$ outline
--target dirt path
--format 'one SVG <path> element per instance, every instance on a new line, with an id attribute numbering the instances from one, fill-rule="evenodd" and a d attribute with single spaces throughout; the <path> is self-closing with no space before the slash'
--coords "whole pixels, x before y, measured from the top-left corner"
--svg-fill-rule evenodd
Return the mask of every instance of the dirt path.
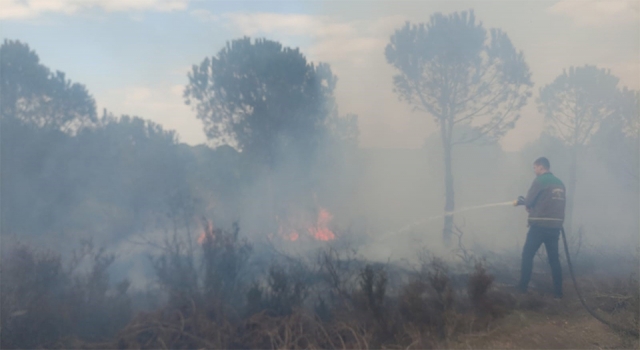
<path id="1" fill-rule="evenodd" d="M 486 333 L 464 336 L 454 344 L 450 344 L 450 348 L 483 349 L 640 349 L 638 339 L 615 332 L 589 315 L 582 307 L 575 293 L 568 293 L 562 301 L 556 301 L 549 296 L 531 295 L 519 297 L 519 303 L 533 301 L 541 305 L 530 309 L 517 309 L 498 321 Z"/>
<path id="2" fill-rule="evenodd" d="M 495 325 L 493 331 L 476 336 L 470 336 L 460 340 L 460 348 L 485 349 L 629 349 L 638 348 L 638 342 L 615 333 L 606 326 L 589 316 L 574 317 L 568 320 L 558 315 L 551 316 L 529 311 L 524 312 L 516 311 Z"/>

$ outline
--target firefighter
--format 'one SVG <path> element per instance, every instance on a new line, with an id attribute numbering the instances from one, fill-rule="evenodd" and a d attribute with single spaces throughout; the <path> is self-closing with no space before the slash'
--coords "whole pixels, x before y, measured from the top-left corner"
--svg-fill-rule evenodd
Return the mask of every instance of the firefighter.
<path id="1" fill-rule="evenodd" d="M 559 259 L 559 239 L 565 216 L 566 195 L 564 183 L 551 173 L 549 160 L 542 156 L 535 161 L 533 166 L 536 177 L 525 198 L 520 196 L 514 205 L 524 205 L 529 214 L 528 219 L 529 231 L 523 248 L 521 268 L 521 278 L 517 287 L 520 292 L 526 293 L 531 276 L 535 255 L 540 246 L 544 243 L 551 269 L 554 288 L 554 297 L 559 299 L 563 297 L 562 286 L 562 271 Z"/>

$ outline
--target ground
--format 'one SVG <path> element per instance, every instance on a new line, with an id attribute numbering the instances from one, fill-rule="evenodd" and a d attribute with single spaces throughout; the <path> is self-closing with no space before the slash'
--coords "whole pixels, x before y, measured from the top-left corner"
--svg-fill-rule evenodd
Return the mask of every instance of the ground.
<path id="1" fill-rule="evenodd" d="M 447 346 L 451 348 L 484 349 L 640 349 L 639 341 L 631 336 L 617 333 L 591 316 L 582 306 L 571 284 L 565 282 L 565 297 L 559 301 L 535 291 L 528 294 L 518 296 L 518 301 L 521 306 L 527 303 L 534 305 L 513 310 L 505 317 L 495 322 L 488 331 L 464 336 Z M 626 326 L 620 319 L 612 317 L 601 310 L 596 310 L 603 318 L 616 320 Z"/>

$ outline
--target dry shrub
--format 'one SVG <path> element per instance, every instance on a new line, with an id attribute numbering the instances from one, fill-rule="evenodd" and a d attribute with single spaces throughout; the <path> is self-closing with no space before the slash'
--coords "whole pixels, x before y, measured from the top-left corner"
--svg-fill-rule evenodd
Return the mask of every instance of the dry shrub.
<path id="1" fill-rule="evenodd" d="M 596 308 L 607 314 L 609 319 L 629 329 L 640 329 L 639 319 L 640 311 L 640 287 L 637 276 L 633 273 L 626 279 L 616 277 L 612 277 L 608 279 L 599 279 L 598 286 L 595 290 L 587 290 L 586 297 L 590 300 Z"/>
<path id="2" fill-rule="evenodd" d="M 345 312 L 350 312 L 354 310 L 353 303 L 353 294 L 356 288 L 358 276 L 357 274 L 355 252 L 341 252 L 329 247 L 328 249 L 320 251 L 318 255 L 318 264 L 320 277 L 326 286 L 326 293 L 327 297 L 326 301 L 331 309 L 338 310 Z"/>
<path id="3" fill-rule="evenodd" d="M 255 314 L 247 319 L 242 326 L 242 335 L 243 345 L 250 348 L 259 349 L 297 349 L 330 348 L 331 343 L 328 334 L 322 334 L 320 331 L 320 324 L 301 310 L 297 310 L 288 315 L 279 317 L 274 317 L 270 316 L 266 313 L 261 313 Z M 321 341 L 325 340 L 325 344 Z"/>
<path id="4" fill-rule="evenodd" d="M 231 317 L 238 318 L 243 306 L 247 279 L 243 277 L 242 273 L 252 252 L 252 247 L 247 240 L 239 238 L 239 226 L 235 223 L 231 231 L 215 228 L 205 225 L 205 238 L 200 247 L 201 251 L 198 256 L 190 244 L 179 239 L 176 234 L 169 240 L 165 242 L 163 252 L 157 257 L 153 261 L 158 283 L 163 291 L 170 297 L 168 306 L 184 314 L 192 312 L 192 304 L 196 305 L 198 309 L 205 309 L 209 318 L 221 320 Z"/>
<path id="5" fill-rule="evenodd" d="M 478 262 L 475 266 L 473 273 L 469 276 L 468 285 L 468 290 L 467 290 L 469 298 L 477 314 L 482 317 L 487 316 L 496 316 L 498 312 L 495 306 L 489 298 L 487 294 L 488 294 L 489 289 L 493 282 L 493 277 L 488 274 L 485 267 L 482 263 Z"/>
<path id="6" fill-rule="evenodd" d="M 235 223 L 231 231 L 227 231 L 220 229 L 209 228 L 207 232 L 205 241 L 202 245 L 203 256 L 202 263 L 202 267 L 204 275 L 202 280 L 205 296 L 221 299 L 228 303 L 240 304 L 242 301 L 242 293 L 239 293 L 243 286 L 243 279 L 241 274 L 247 263 L 252 251 L 252 246 L 245 238 L 241 239 L 239 236 L 239 226 Z"/>
<path id="7" fill-rule="evenodd" d="M 307 279 L 308 273 L 307 269 L 302 266 L 290 264 L 287 266 L 279 264 L 274 264 L 269 269 L 265 287 L 258 282 L 254 283 L 247 293 L 247 314 L 252 315 L 260 312 L 265 311 L 272 316 L 282 316 L 291 314 L 293 310 L 302 307 L 309 294 L 309 287 Z"/>
<path id="8" fill-rule="evenodd" d="M 63 268 L 60 256 L 49 252 L 37 252 L 25 245 L 18 245 L 11 253 L 2 255 L 1 291 L 0 296 L 2 309 L 0 316 L 2 321 L 1 336 L 2 348 L 34 348 L 41 344 L 53 341 L 70 333 L 71 321 L 60 313 L 66 306 L 60 302 L 64 299 L 64 290 L 72 283 Z"/>
<path id="9" fill-rule="evenodd" d="M 256 313 L 237 323 L 213 321 L 203 312 L 197 311 L 187 317 L 178 312 L 161 311 L 140 315 L 110 343 L 101 344 L 106 348 L 169 349 L 191 349 L 195 348 L 228 349 L 242 348 L 267 349 L 368 349 L 373 336 L 357 326 L 344 322 L 325 324 L 302 309 L 295 309 L 287 316 L 272 316 L 265 312 Z"/>
<path id="10" fill-rule="evenodd" d="M 351 320 L 343 320 L 325 323 L 302 309 L 297 309 L 289 315 L 274 318 L 266 313 L 258 313 L 247 319 L 238 333 L 239 337 L 246 348 L 271 349 L 360 349 L 381 348 L 375 345 L 374 332 Z"/>
<path id="11" fill-rule="evenodd" d="M 380 268 L 375 268 L 368 264 L 360 271 L 359 278 L 359 288 L 356 293 L 356 306 L 362 310 L 366 310 L 367 315 L 380 324 L 384 322 L 384 305 L 387 286 L 387 276 L 384 270 Z"/>
<path id="12" fill-rule="evenodd" d="M 304 349 L 437 348 L 445 347 L 459 335 L 486 326 L 486 321 L 499 316 L 496 292 L 491 290 L 493 279 L 483 264 L 477 263 L 472 273 L 456 276 L 443 260 L 433 259 L 424 263 L 421 270 L 411 275 L 407 283 L 402 269 L 393 270 L 396 278 L 390 281 L 386 266 L 370 264 L 355 258 L 355 253 L 330 249 L 320 252 L 317 271 L 299 260 L 291 259 L 272 264 L 265 275 L 250 286 L 244 268 L 251 252 L 251 245 L 238 238 L 237 226 L 234 231 L 210 230 L 198 256 L 178 240 L 169 241 L 162 255 L 154 260 L 159 285 L 170 298 L 156 311 L 139 313 L 126 327 L 113 336 L 104 324 L 91 337 L 81 338 L 59 331 L 48 338 L 47 346 L 61 348 L 134 348 L 145 349 L 168 348 L 255 348 Z M 92 300 L 100 307 L 107 305 L 99 298 L 106 285 L 102 278 L 113 257 L 98 254 L 93 261 L 94 268 L 88 277 L 72 279 L 83 293 L 69 294 L 87 301 Z M 42 258 L 53 272 L 46 275 L 55 277 L 59 268 L 54 257 Z M 466 283 L 454 286 L 453 279 Z M 125 293 L 127 285 L 123 283 L 121 292 Z M 2 298 L 3 305 L 10 299 Z"/>
<path id="13" fill-rule="evenodd" d="M 233 345 L 234 328 L 226 321 L 215 322 L 208 318 L 205 312 L 193 310 L 188 317 L 176 310 L 171 311 L 166 309 L 150 313 L 141 313 L 121 332 L 117 336 L 108 347 L 115 348 L 160 349 L 229 348 Z"/>
<path id="14" fill-rule="evenodd" d="M 443 261 L 438 259 L 433 259 L 429 262 L 423 264 L 422 270 L 413 277 L 401 290 L 399 297 L 399 312 L 401 316 L 404 335 L 413 346 L 427 347 L 431 348 L 440 342 L 449 338 L 454 333 L 458 331 L 462 316 L 455 311 L 455 292 L 452 287 L 448 269 Z"/>
<path id="15" fill-rule="evenodd" d="M 425 332 L 422 328 L 410 323 L 404 325 L 403 334 L 403 340 L 401 343 L 404 349 L 435 349 L 439 348 L 439 343 L 437 339 L 434 339 L 433 335 L 428 332 Z"/>
<path id="16" fill-rule="evenodd" d="M 434 317 L 437 333 L 441 339 L 447 338 L 455 332 L 456 320 L 456 314 L 454 308 L 454 291 L 451 285 L 447 267 L 443 261 L 438 259 L 433 259 L 427 273 L 428 280 L 431 287 L 435 292 L 435 301 L 434 305 L 435 317 Z"/>
<path id="17" fill-rule="evenodd" d="M 55 347 L 63 339 L 72 339 L 77 338 L 88 341 L 98 341 L 110 338 L 129 321 L 131 314 L 131 304 L 127 292 L 129 284 L 125 280 L 112 289 L 109 284 L 108 268 L 113 262 L 114 256 L 105 253 L 104 249 L 95 250 L 91 242 L 83 242 L 82 250 L 74 252 L 74 257 L 66 268 L 59 254 L 46 251 L 40 251 L 23 244 L 18 244 L 2 254 L 1 261 L 2 270 L 0 285 L 0 315 L 1 323 L 0 344 L 2 348 L 20 348 Z M 83 264 L 90 265 L 88 271 L 82 272 L 77 268 Z"/>
<path id="18" fill-rule="evenodd" d="M 368 348 L 377 346 L 392 336 L 390 314 L 387 305 L 387 300 L 388 279 L 385 270 L 380 266 L 375 266 L 364 263 L 356 258 L 356 252 L 352 250 L 339 251 L 330 247 L 319 252 L 318 259 L 318 271 L 320 282 L 316 289 L 314 310 L 317 318 L 332 335 L 332 340 L 342 348 L 349 344 L 354 348 Z"/>
<path id="19" fill-rule="evenodd" d="M 417 325 L 431 324 L 434 314 L 429 284 L 421 278 L 414 278 L 403 287 L 400 294 L 400 311 L 406 321 L 412 324 Z"/>
<path id="20" fill-rule="evenodd" d="M 432 259 L 423 264 L 422 270 L 411 278 L 408 283 L 403 286 L 399 295 L 399 311 L 403 320 L 404 336 L 410 340 L 409 346 L 424 348 L 445 346 L 458 335 L 479 330 L 484 331 L 490 326 L 493 320 L 502 316 L 515 306 L 515 298 L 509 294 L 492 289 L 494 277 L 490 275 L 483 261 L 477 260 L 471 273 L 456 275 L 452 273 L 447 265 L 441 259 Z M 467 282 L 459 286 L 452 284 L 454 280 Z"/>

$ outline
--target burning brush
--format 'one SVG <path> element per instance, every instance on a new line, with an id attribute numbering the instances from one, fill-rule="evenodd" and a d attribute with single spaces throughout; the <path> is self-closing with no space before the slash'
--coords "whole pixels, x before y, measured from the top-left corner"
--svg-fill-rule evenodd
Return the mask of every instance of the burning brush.
<path id="1" fill-rule="evenodd" d="M 335 234 L 329 227 L 332 220 L 333 216 L 327 209 L 320 207 L 316 219 L 305 218 L 300 215 L 288 215 L 286 220 L 282 220 L 277 215 L 276 219 L 278 223 L 278 235 L 283 238 L 290 241 L 296 241 L 301 237 L 300 232 L 307 232 L 313 239 L 320 241 L 329 241 L 335 239 Z"/>

